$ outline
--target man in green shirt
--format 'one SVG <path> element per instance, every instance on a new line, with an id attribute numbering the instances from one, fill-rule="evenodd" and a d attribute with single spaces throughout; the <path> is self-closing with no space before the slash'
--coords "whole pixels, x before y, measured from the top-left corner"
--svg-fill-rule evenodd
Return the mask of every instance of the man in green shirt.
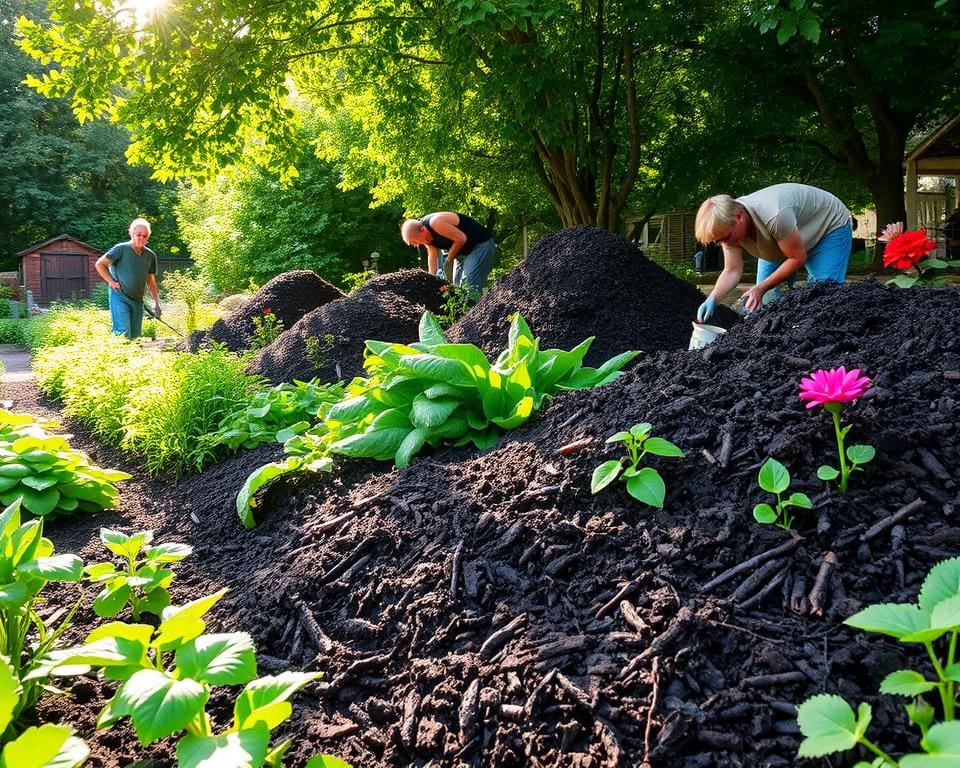
<path id="1" fill-rule="evenodd" d="M 135 339 L 141 335 L 144 305 L 143 296 L 148 289 L 154 301 L 153 313 L 158 319 L 161 313 L 156 277 L 157 267 L 157 255 L 145 246 L 151 234 L 150 223 L 142 218 L 137 218 L 129 226 L 130 240 L 114 246 L 99 258 L 95 265 L 98 272 L 109 286 L 109 304 L 113 334 Z"/>

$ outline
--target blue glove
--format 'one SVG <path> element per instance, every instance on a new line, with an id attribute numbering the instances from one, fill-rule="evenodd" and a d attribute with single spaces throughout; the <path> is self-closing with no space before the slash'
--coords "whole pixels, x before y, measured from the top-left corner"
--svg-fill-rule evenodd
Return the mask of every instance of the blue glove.
<path id="1" fill-rule="evenodd" d="M 437 271 L 436 276 L 437 277 L 441 279 L 445 279 L 445 273 L 443 265 L 439 266 Z"/>
<path id="2" fill-rule="evenodd" d="M 711 318 L 716 308 L 716 301 L 709 298 L 701 304 L 697 311 L 697 322 L 703 323 Z"/>

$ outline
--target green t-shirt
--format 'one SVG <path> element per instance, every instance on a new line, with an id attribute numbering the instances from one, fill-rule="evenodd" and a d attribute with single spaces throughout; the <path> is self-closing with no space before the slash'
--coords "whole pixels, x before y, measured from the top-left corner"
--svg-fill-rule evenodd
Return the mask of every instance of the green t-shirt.
<path id="1" fill-rule="evenodd" d="M 157 274 L 157 256 L 151 249 L 144 247 L 141 254 L 137 255 L 129 241 L 114 246 L 103 255 L 110 263 L 110 271 L 121 286 L 125 294 L 130 298 L 137 301 L 142 300 L 146 290 L 146 280 L 148 274 Z"/>

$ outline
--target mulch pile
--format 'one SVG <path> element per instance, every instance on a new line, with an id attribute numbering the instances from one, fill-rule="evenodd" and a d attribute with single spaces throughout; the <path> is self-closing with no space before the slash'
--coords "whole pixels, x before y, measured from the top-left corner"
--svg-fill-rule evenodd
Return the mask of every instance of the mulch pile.
<path id="1" fill-rule="evenodd" d="M 574 227 L 542 237 L 525 260 L 503 278 L 497 281 L 465 317 L 453 326 L 447 334 L 452 341 L 474 343 L 493 356 L 505 346 L 510 314 L 518 311 L 539 338 L 541 348 L 571 349 L 592 334 L 596 336 L 584 363 L 595 366 L 623 350 L 638 349 L 648 352 L 685 349 L 690 339 L 692 319 L 704 297 L 696 287 L 678 280 L 623 238 L 609 232 L 586 227 Z M 739 316 L 722 305 L 710 323 L 727 328 L 737 322 Z"/>
<path id="2" fill-rule="evenodd" d="M 364 373 L 362 365 L 365 341 L 370 339 L 406 343 L 417 340 L 419 322 L 424 310 L 439 311 L 443 303 L 442 281 L 422 270 L 410 269 L 375 277 L 353 294 L 324 305 L 308 313 L 285 331 L 271 344 L 257 353 L 247 366 L 247 372 L 263 375 L 274 384 L 296 379 L 305 381 L 317 376 L 322 381 L 348 380 Z M 309 352 L 307 338 L 317 338 L 317 352 Z"/>
<path id="3" fill-rule="evenodd" d="M 195 332 L 184 343 L 184 349 L 194 352 L 205 343 L 216 342 L 235 352 L 243 351 L 250 347 L 254 332 L 253 318 L 262 317 L 268 310 L 281 322 L 284 328 L 290 328 L 307 313 L 332 301 L 342 298 L 344 294 L 335 286 L 329 283 L 311 270 L 294 270 L 277 276 L 269 281 L 241 306 L 216 322 L 208 332 Z"/>
<path id="4" fill-rule="evenodd" d="M 294 698 L 295 718 L 277 734 L 295 739 L 286 765 L 300 767 L 314 751 L 335 753 L 359 768 L 426 766 L 625 768 L 636 766 L 791 766 L 798 763 L 794 705 L 823 690 L 874 705 L 871 737 L 895 754 L 916 746 L 899 703 L 877 695 L 879 681 L 894 668 L 928 669 L 922 650 L 845 628 L 841 621 L 866 603 L 913 601 L 930 566 L 960 551 L 960 437 L 960 349 L 955 328 L 960 292 L 954 289 L 891 289 L 868 283 L 804 285 L 748 318 L 706 350 L 676 350 L 690 335 L 676 331 L 673 351 L 656 351 L 652 338 L 610 346 L 600 324 L 561 328 L 530 322 L 548 346 L 566 346 L 596 332 L 605 357 L 628 348 L 654 349 L 617 381 L 599 390 L 565 393 L 489 452 L 446 449 L 424 454 L 402 472 L 371 461 L 342 461 L 335 473 L 279 479 L 264 494 L 261 526 L 248 532 L 237 523 L 232 499 L 249 470 L 279 456 L 275 445 L 233 457 L 203 474 L 171 485 L 141 477 L 125 486 L 123 514 L 131 526 L 156 528 L 158 541 L 188 540 L 198 553 L 177 568 L 181 600 L 227 585 L 235 587 L 215 610 L 208 631 L 247 630 L 256 638 L 261 671 L 322 669 L 324 680 Z M 796 394 L 801 375 L 840 365 L 862 368 L 875 386 L 843 412 L 850 442 L 875 445 L 878 458 L 853 476 L 845 495 L 815 479 L 818 464 L 837 462 L 832 423 L 823 409 L 806 410 Z M 595 465 L 619 454 L 604 438 L 642 420 L 686 451 L 684 459 L 651 459 L 668 486 L 664 510 L 643 507 L 620 484 L 592 497 L 589 480 Z M 169 758 L 163 747 L 141 752 L 126 725 L 93 736 L 91 710 L 113 684 L 79 681 L 84 706 L 46 704 L 93 742 L 97 766 L 126 765 L 134 755 Z M 789 467 L 795 489 L 811 495 L 815 509 L 797 514 L 795 536 L 755 523 L 750 510 L 769 496 L 756 486 L 758 467 L 771 454 Z M 110 515 L 47 526 L 59 550 L 102 557 L 94 541 L 99 524 L 118 525 Z M 569 275 L 590 259 L 590 231 L 571 230 L 578 247 L 568 249 L 563 231 L 540 243 L 538 257 Z M 528 270 L 519 308 L 565 317 L 553 270 Z M 592 306 L 577 292 L 583 318 L 605 318 L 618 333 L 626 323 L 624 305 L 612 317 L 610 292 L 630 284 L 625 278 L 604 291 L 599 267 Z M 639 318 L 699 303 L 682 282 L 665 278 L 652 306 L 633 304 Z M 124 466 L 109 450 L 88 440 L 88 449 L 102 466 Z"/>

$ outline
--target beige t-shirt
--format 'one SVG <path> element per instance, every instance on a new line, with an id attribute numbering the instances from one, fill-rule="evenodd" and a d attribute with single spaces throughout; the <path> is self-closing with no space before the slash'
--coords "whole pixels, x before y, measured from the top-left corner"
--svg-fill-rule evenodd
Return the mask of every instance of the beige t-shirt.
<path id="1" fill-rule="evenodd" d="M 851 214 L 842 202 L 835 196 L 819 188 L 797 183 L 783 183 L 770 186 L 736 199 L 746 209 L 756 229 L 756 241 L 746 237 L 740 242 L 741 247 L 755 257 L 769 261 L 782 262 L 787 258 L 779 248 L 778 242 L 786 239 L 795 229 L 799 231 L 804 248 L 809 252 L 831 231 L 851 223 Z"/>

